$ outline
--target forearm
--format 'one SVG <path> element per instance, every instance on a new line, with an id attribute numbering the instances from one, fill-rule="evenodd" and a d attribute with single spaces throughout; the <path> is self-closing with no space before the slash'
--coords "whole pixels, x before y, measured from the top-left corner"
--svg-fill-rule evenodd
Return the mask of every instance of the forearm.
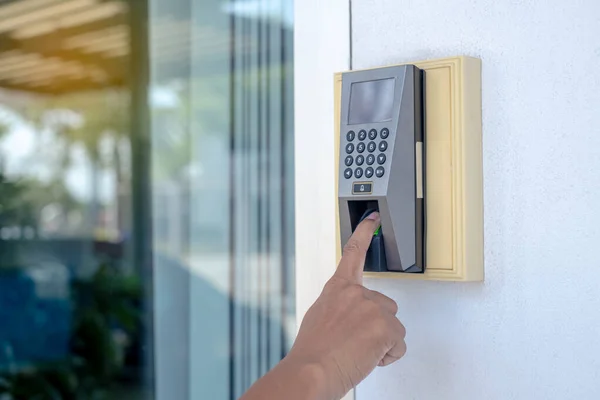
<path id="1" fill-rule="evenodd" d="M 321 368 L 315 365 L 305 364 L 289 359 L 284 359 L 281 363 L 260 379 L 239 399 L 242 400 L 276 400 L 280 399 L 291 400 L 330 400 L 327 393 L 327 383 Z"/>

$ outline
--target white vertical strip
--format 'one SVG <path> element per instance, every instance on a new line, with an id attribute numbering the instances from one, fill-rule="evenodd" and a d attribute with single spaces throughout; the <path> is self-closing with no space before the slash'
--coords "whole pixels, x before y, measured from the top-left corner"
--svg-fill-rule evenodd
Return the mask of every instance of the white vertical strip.
<path id="1" fill-rule="evenodd" d="M 348 0 L 304 0 L 295 2 L 295 80 L 295 160 L 296 254 L 296 311 L 298 327 L 306 311 L 319 295 L 325 282 L 330 278 L 336 267 L 335 201 L 336 197 L 334 175 L 335 160 L 333 131 L 334 127 L 333 114 L 334 110 L 333 77 L 334 72 L 350 69 L 350 25 Z M 353 398 L 352 392 L 346 399 Z"/>
<path id="2" fill-rule="evenodd" d="M 295 336 L 294 332 L 296 327 L 295 318 L 295 289 L 295 273 L 294 259 L 295 249 L 295 234 L 293 234 L 295 214 L 295 181 L 286 178 L 293 174 L 295 162 L 294 155 L 294 94 L 293 67 L 294 42 L 293 33 L 286 30 L 285 26 L 291 26 L 293 18 L 293 10 L 294 2 L 283 2 L 282 15 L 283 26 L 281 38 L 282 42 L 282 57 L 284 61 L 281 98 L 285 106 L 281 108 L 282 112 L 282 129 L 284 133 L 281 144 L 282 162 L 281 166 L 284 178 L 281 182 L 283 186 L 282 209 L 283 213 L 282 224 L 282 229 L 285 234 L 282 243 L 282 253 L 284 266 L 281 270 L 281 279 L 283 298 L 283 312 L 285 335 L 282 339 L 285 353 L 291 346 Z"/>

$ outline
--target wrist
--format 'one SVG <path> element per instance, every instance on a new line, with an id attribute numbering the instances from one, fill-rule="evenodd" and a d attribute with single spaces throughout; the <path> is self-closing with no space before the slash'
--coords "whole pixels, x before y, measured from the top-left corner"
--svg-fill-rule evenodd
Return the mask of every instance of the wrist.
<path id="1" fill-rule="evenodd" d="M 326 372 L 324 367 L 320 363 L 294 359 L 293 357 L 287 356 L 280 364 L 281 369 L 284 371 L 285 375 L 290 376 L 300 384 L 307 391 L 308 399 L 313 400 L 330 400 L 331 396 Z"/>

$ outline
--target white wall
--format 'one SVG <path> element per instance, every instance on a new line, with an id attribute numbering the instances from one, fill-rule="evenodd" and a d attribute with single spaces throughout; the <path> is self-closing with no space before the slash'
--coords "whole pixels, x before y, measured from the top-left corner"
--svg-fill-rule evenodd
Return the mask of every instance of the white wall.
<path id="1" fill-rule="evenodd" d="M 400 305 L 399 315 L 408 329 L 408 356 L 393 366 L 378 370 L 357 389 L 357 399 L 600 399 L 600 3 L 596 0 L 541 0 L 537 1 L 461 0 L 353 0 L 353 68 L 358 68 L 463 54 L 483 59 L 483 120 L 485 203 L 485 284 L 462 284 L 422 282 L 370 281 L 369 286 L 393 297 Z"/>
<path id="2" fill-rule="evenodd" d="M 349 0 L 295 0 L 294 5 L 294 121 L 295 197 L 295 266 L 297 327 L 299 327 L 305 313 L 320 294 L 324 285 L 336 269 L 335 192 L 334 154 L 335 150 L 334 135 L 334 121 L 332 116 L 334 112 L 333 75 L 336 71 L 343 71 L 349 68 L 350 49 L 349 36 Z M 354 398 L 354 393 L 349 393 L 344 399 L 349 400 Z"/>

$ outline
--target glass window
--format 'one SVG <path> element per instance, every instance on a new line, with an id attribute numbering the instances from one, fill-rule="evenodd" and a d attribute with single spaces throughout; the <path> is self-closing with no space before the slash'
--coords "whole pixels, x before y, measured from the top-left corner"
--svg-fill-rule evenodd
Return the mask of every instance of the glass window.
<path id="1" fill-rule="evenodd" d="M 176 398 L 234 399 L 283 357 L 289 347 L 294 328 L 293 237 L 293 172 L 292 2 L 287 0 L 259 1 L 174 1 L 152 0 L 150 25 L 152 145 L 155 269 L 157 395 L 166 399 L 176 390 Z"/>
<path id="2" fill-rule="evenodd" d="M 0 199 L 0 399 L 139 399 L 152 397 L 153 361 L 150 232 L 143 229 L 150 216 L 147 184 L 149 163 L 144 162 L 144 130 L 142 101 L 148 77 L 135 73 L 144 62 L 143 49 L 132 44 L 147 41 L 144 32 L 137 28 L 144 19 L 144 2 L 77 0 L 23 0 L 0 2 Z"/>
<path id="3" fill-rule="evenodd" d="M 293 17 L 291 0 L 148 0 L 0 0 L 0 399 L 234 399 L 283 357 L 292 342 L 294 330 L 293 113 L 292 58 Z"/>

